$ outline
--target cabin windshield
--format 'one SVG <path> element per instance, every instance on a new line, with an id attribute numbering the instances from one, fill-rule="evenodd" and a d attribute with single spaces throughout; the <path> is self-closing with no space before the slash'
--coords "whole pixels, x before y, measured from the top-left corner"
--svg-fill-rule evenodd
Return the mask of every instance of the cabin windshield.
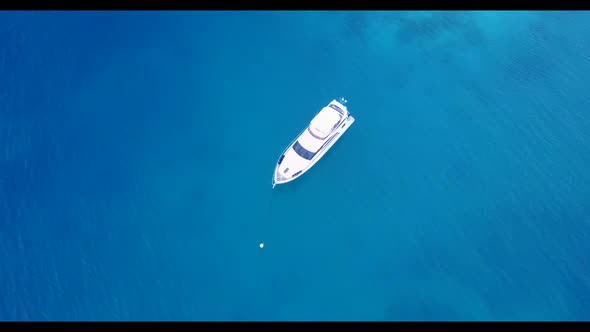
<path id="1" fill-rule="evenodd" d="M 307 160 L 311 160 L 315 155 L 316 153 L 310 151 L 301 146 L 298 141 L 296 141 L 293 146 L 293 150 L 301 157 Z"/>

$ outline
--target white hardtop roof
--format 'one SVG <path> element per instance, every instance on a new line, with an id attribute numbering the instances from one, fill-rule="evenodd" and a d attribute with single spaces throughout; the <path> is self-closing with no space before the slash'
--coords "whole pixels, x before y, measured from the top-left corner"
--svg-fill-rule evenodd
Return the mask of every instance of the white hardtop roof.
<path id="1" fill-rule="evenodd" d="M 339 112 L 335 110 L 330 107 L 324 107 L 312 120 L 310 124 L 311 129 L 318 132 L 322 133 L 323 135 L 327 135 L 336 124 L 341 120 L 342 116 Z"/>

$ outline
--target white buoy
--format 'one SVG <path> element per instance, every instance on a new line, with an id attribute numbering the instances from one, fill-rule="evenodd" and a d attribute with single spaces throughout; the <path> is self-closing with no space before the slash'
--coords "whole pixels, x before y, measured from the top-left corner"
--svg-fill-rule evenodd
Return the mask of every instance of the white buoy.
<path id="1" fill-rule="evenodd" d="M 264 243 L 260 243 L 259 247 L 261 248 L 259 249 L 263 249 L 264 247 Z"/>

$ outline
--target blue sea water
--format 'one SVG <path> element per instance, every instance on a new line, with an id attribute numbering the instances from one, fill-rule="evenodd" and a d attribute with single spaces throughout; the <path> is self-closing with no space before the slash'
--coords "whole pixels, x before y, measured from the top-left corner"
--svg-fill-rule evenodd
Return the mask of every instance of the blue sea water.
<path id="1" fill-rule="evenodd" d="M 0 12 L 0 320 L 590 320 L 590 12 L 337 12 L 188 12 L 30 12 Z M 271 175 L 279 154 L 320 108 L 342 95 L 357 122 L 319 163 L 300 179 L 271 189 Z"/>

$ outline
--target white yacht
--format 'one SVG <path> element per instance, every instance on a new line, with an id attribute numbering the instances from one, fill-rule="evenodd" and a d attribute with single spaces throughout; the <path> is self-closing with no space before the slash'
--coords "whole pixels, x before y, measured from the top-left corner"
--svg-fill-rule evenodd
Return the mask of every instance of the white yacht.
<path id="1" fill-rule="evenodd" d="M 345 105 L 347 100 L 341 99 L 341 101 L 334 100 L 320 110 L 306 127 L 286 149 L 279 158 L 274 171 L 272 184 L 274 189 L 275 185 L 292 181 L 299 177 L 311 168 L 334 144 L 351 125 L 355 120 L 350 114 Z"/>

